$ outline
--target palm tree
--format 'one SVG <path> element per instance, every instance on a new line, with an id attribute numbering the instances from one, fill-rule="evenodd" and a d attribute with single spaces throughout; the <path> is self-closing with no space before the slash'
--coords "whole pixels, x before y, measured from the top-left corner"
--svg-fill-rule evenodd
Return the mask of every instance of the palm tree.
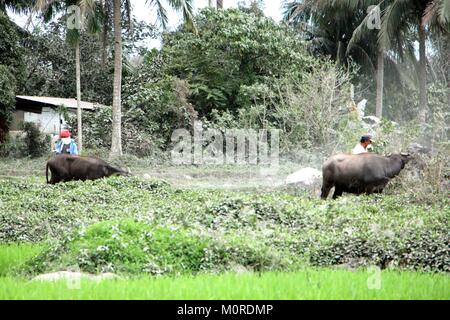
<path id="1" fill-rule="evenodd" d="M 377 11 L 368 12 L 367 16 L 363 19 L 358 27 L 354 30 L 348 46 L 347 51 L 351 50 L 353 47 L 365 37 L 376 32 L 378 38 L 378 29 L 369 29 L 368 25 L 369 19 L 373 17 L 372 12 L 380 12 L 380 20 L 381 18 L 382 7 L 386 1 L 381 0 L 375 1 L 353 0 L 353 5 L 356 5 L 363 9 L 367 8 L 371 5 L 377 5 Z M 384 63 L 386 58 L 385 55 L 385 49 L 383 45 L 377 41 L 378 43 L 376 50 L 376 58 L 377 62 L 376 67 L 376 110 L 375 115 L 379 118 L 381 118 L 383 113 L 383 102 L 384 80 Z"/>
<path id="2" fill-rule="evenodd" d="M 391 48 L 402 54 L 404 50 L 407 32 L 414 28 L 417 29 L 419 44 L 419 66 L 418 70 L 419 82 L 419 102 L 420 106 L 419 115 L 419 119 L 422 124 L 426 124 L 426 114 L 428 110 L 427 83 L 427 66 L 426 47 L 427 35 L 431 27 L 438 32 L 449 32 L 450 12 L 450 0 L 428 0 L 418 1 L 390 0 L 382 19 L 382 26 L 380 34 L 380 42 L 387 48 Z"/>
<path id="3" fill-rule="evenodd" d="M 375 69 L 373 65 L 375 48 L 372 39 L 365 38 L 364 40 L 354 44 L 350 49 L 348 47 L 353 31 L 360 23 L 366 15 L 365 11 L 362 7 L 357 5 L 358 0 L 338 1 L 314 0 L 304 0 L 291 2 L 285 1 L 285 5 L 284 20 L 300 30 L 305 36 L 309 42 L 311 51 L 315 54 L 327 55 L 336 61 L 337 65 L 347 66 L 350 61 L 354 61 L 365 67 L 365 69 L 374 71 Z"/>
<path id="4" fill-rule="evenodd" d="M 76 89 L 77 111 L 77 142 L 79 151 L 81 152 L 83 148 L 82 121 L 81 96 L 80 45 L 81 31 L 85 28 L 84 21 L 87 21 L 87 27 L 90 33 L 97 33 L 99 30 L 99 18 L 98 13 L 96 10 L 95 0 L 66 0 L 63 2 L 52 0 L 37 0 L 33 9 L 43 14 L 44 21 L 48 21 L 52 18 L 54 14 L 60 11 L 65 11 L 69 8 L 76 5 L 80 11 L 75 10 L 75 25 L 67 28 L 67 39 L 70 45 L 74 47 L 75 54 L 76 74 Z"/>
<path id="5" fill-rule="evenodd" d="M 114 78 L 113 82 L 112 131 L 112 141 L 110 153 L 110 158 L 113 158 L 122 155 L 121 128 L 121 91 L 122 69 L 122 21 L 121 10 L 122 0 L 113 0 L 113 14 L 114 36 Z M 184 21 L 195 29 L 195 25 L 193 15 L 193 0 L 168 0 L 169 5 L 174 9 L 183 13 Z M 167 12 L 160 0 L 146 0 L 147 4 L 156 7 L 158 19 L 164 30 L 167 26 L 168 21 Z M 125 9 L 129 14 L 131 11 L 130 0 L 124 0 Z"/>
<path id="6" fill-rule="evenodd" d="M 216 3 L 217 10 L 218 9 L 223 9 L 223 0 L 217 0 Z"/>
<path id="7" fill-rule="evenodd" d="M 122 28 L 121 24 L 122 20 L 121 13 L 121 0 L 114 0 L 113 10 L 114 32 L 114 67 L 113 90 L 112 120 L 112 142 L 111 146 L 110 157 L 116 157 L 122 155 L 121 130 L 121 90 L 122 68 Z"/>

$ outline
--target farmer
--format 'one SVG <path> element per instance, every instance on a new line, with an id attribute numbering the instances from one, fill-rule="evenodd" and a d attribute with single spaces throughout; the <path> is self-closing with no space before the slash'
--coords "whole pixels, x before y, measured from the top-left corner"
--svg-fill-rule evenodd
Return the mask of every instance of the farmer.
<path id="1" fill-rule="evenodd" d="M 63 154 L 78 155 L 78 149 L 74 139 L 71 138 L 70 130 L 66 129 L 62 129 L 60 133 L 59 138 L 60 138 L 57 142 L 55 146 L 55 150 L 56 154 Z"/>
<path id="2" fill-rule="evenodd" d="M 372 144 L 372 137 L 369 135 L 366 135 L 362 136 L 359 143 L 353 148 L 352 153 L 352 154 L 356 154 L 367 153 L 368 151 L 367 152 L 368 147 Z"/>

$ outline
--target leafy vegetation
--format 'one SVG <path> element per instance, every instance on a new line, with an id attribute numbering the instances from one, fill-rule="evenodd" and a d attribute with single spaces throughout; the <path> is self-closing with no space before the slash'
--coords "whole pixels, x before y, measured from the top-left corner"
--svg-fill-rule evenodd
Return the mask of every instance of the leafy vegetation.
<path id="1" fill-rule="evenodd" d="M 19 31 L 16 25 L 10 21 L 6 14 L 0 10 L 0 40 L 0 69 L 0 143 L 3 143 L 6 139 L 9 126 L 12 119 L 12 110 L 14 109 L 15 101 L 15 96 L 19 86 L 22 84 L 25 74 L 25 69 L 23 55 L 23 48 L 19 46 Z"/>
<path id="2" fill-rule="evenodd" d="M 190 101 L 195 103 L 195 107 L 201 116 L 207 115 L 214 109 L 235 111 L 241 108 L 246 108 L 251 104 L 252 98 L 245 95 L 248 87 L 256 88 L 273 80 L 291 74 L 299 77 L 310 71 L 310 64 L 313 59 L 305 53 L 303 44 L 297 36 L 286 28 L 263 16 L 245 13 L 240 10 L 233 9 L 227 10 L 217 10 L 205 9 L 196 16 L 198 31 L 198 36 L 187 32 L 182 29 L 166 36 L 163 40 L 164 45 L 161 52 L 166 63 L 163 67 L 163 71 L 188 82 L 191 90 Z"/>
<path id="3" fill-rule="evenodd" d="M 159 260 L 153 261 L 157 272 L 193 272 L 204 270 L 228 269 L 235 265 L 257 270 L 296 269 L 306 264 L 322 266 L 343 265 L 350 267 L 373 265 L 388 267 L 449 271 L 450 259 L 448 243 L 450 213 L 448 199 L 441 197 L 431 204 L 416 202 L 413 196 L 346 197 L 334 202 L 324 202 L 315 198 L 300 197 L 283 191 L 273 191 L 260 194 L 219 190 L 179 190 L 159 181 L 143 181 L 139 179 L 112 178 L 91 182 L 81 183 L 73 182 L 62 185 L 49 186 L 17 180 L 2 180 L 0 187 L 2 213 L 0 217 L 0 238 L 2 242 L 24 241 L 39 242 L 51 237 L 55 243 L 33 266 L 39 271 L 76 265 L 82 270 L 97 271 L 110 268 L 128 273 L 142 272 L 149 262 L 144 250 L 154 240 L 145 240 L 142 235 L 151 232 L 166 238 L 172 226 L 187 232 L 173 233 L 181 243 L 193 243 L 182 258 L 191 261 L 190 268 L 177 266 L 170 269 Z M 138 236 L 125 236 L 124 243 L 133 237 L 136 242 L 131 241 L 127 249 L 114 239 L 114 233 L 127 235 L 127 231 Z M 149 250 L 160 250 L 152 257 L 167 258 L 170 242 L 164 247 L 156 246 Z M 198 255 L 205 259 L 205 253 L 199 249 L 209 248 L 212 262 L 219 258 L 221 263 L 204 264 Z M 128 257 L 128 250 L 136 252 L 136 261 Z M 108 252 L 97 252 L 97 247 L 111 247 Z M 79 239 L 80 232 L 84 232 L 88 237 Z M 83 256 L 81 247 L 88 249 Z"/>
<path id="4" fill-rule="evenodd" d="M 31 122 L 25 122 L 22 124 L 22 128 L 25 135 L 26 154 L 33 158 L 36 158 L 48 153 L 49 153 L 50 149 L 50 137 L 42 133 L 37 126 L 37 125 Z"/>
<path id="5" fill-rule="evenodd" d="M 146 49 L 143 40 L 157 37 L 157 28 L 132 18 L 130 1 L 40 1 L 34 8 L 40 10 L 45 23 L 31 31 L 20 30 L 7 15 L 6 8 L 29 13 L 34 1 L 12 0 L 0 2 L 0 156 L 34 158 L 29 160 L 2 159 L 0 166 L 0 282 L 0 298 L 87 298 L 268 299 L 272 298 L 449 299 L 450 225 L 448 134 L 449 107 L 449 1 L 286 1 L 286 22 L 278 23 L 266 17 L 257 0 L 247 7 L 223 10 L 223 1 L 217 1 L 218 10 L 207 8 L 194 13 L 192 0 L 168 1 L 170 6 L 183 13 L 184 23 L 173 32 L 163 32 L 161 49 Z M 42 176 L 49 144 L 33 124 L 24 124 L 25 137 L 14 140 L 7 136 L 16 94 L 73 97 L 81 66 L 82 99 L 109 105 L 83 116 L 84 155 L 109 156 L 116 166 L 132 166 L 137 177 L 46 185 Z M 361 135 L 376 132 L 375 153 L 408 151 L 414 142 L 424 144 L 400 176 L 391 182 L 383 195 L 355 197 L 349 196 L 328 202 L 317 199 L 315 185 L 303 190 L 283 186 L 285 176 L 302 166 L 318 167 L 329 154 L 350 151 Z M 264 168 L 241 166 L 174 167 L 167 164 L 173 130 L 180 128 L 191 130 L 198 119 L 205 128 L 281 129 L 281 166 L 278 172 L 266 177 Z M 71 291 L 64 282 L 50 283 L 25 282 L 38 273 L 67 270 L 89 273 L 115 272 L 120 279 L 93 284 L 82 279 L 80 290 Z M 49 22 L 54 14 L 64 12 L 69 4 L 79 4 L 87 18 L 87 32 L 66 29 L 65 16 Z M 381 5 L 381 31 L 365 30 L 369 4 Z M 165 28 L 168 16 L 160 1 L 147 1 L 155 7 L 160 22 Z M 369 114 L 375 109 L 377 119 L 364 116 L 356 102 L 367 98 Z M 368 282 L 374 269 L 382 287 L 372 291 Z M 71 118 L 68 123 L 76 128 L 78 119 Z M 75 57 L 69 44 L 77 43 Z M 77 134 L 81 142 L 81 121 Z M 100 31 L 99 37 L 88 34 Z"/>

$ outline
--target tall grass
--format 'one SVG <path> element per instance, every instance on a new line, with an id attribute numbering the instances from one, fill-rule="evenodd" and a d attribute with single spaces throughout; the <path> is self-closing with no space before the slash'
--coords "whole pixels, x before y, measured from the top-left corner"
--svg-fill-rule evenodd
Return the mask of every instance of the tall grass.
<path id="1" fill-rule="evenodd" d="M 445 274 L 436 274 L 413 272 L 382 271 L 378 288 L 370 287 L 372 273 L 365 270 L 352 271 L 336 269 L 306 269 L 293 273 L 266 273 L 258 274 L 252 273 L 234 274 L 186 276 L 180 277 L 144 277 L 114 280 L 105 280 L 99 283 L 87 280 L 83 280 L 79 283 L 72 281 L 61 280 L 56 282 L 41 282 L 9 277 L 0 278 L 0 299 L 169 299 L 195 300 L 204 299 L 253 299 L 257 300 L 266 299 L 274 300 L 283 299 L 450 299 L 450 277 Z"/>
<path id="2" fill-rule="evenodd" d="M 4 276 L 10 273 L 13 268 L 20 265 L 31 258 L 37 255 L 45 246 L 40 244 L 34 244 L 18 243 L 10 244 L 0 244 L 0 276 Z"/>

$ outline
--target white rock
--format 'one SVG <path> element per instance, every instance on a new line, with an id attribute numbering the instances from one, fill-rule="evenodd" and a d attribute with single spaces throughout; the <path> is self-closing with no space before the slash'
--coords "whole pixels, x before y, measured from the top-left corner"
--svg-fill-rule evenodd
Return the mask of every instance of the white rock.
<path id="1" fill-rule="evenodd" d="M 361 100 L 357 105 L 357 108 L 360 119 L 362 119 L 365 115 L 365 111 L 366 105 L 368 100 L 366 99 Z"/>
<path id="2" fill-rule="evenodd" d="M 286 178 L 286 184 L 301 184 L 309 186 L 316 182 L 322 177 L 322 173 L 318 170 L 313 168 L 307 167 L 308 168 L 303 168 L 298 171 L 297 171 L 290 175 Z"/>
<path id="3" fill-rule="evenodd" d="M 109 279 L 115 279 L 119 277 L 112 273 L 104 273 L 97 275 L 79 272 L 65 271 L 60 271 L 58 272 L 48 273 L 39 275 L 32 279 L 32 281 L 56 281 L 60 280 L 77 281 L 84 279 L 92 280 L 97 282 L 102 280 Z"/>

